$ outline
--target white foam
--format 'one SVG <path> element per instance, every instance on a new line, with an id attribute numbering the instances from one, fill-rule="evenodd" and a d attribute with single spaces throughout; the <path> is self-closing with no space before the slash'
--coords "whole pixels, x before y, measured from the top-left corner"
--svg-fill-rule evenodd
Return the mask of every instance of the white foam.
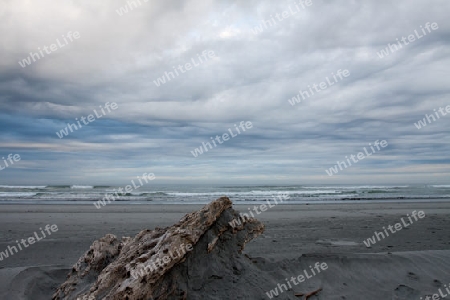
<path id="1" fill-rule="evenodd" d="M 309 189 L 314 189 L 312 188 L 319 189 L 382 189 L 401 188 L 406 188 L 410 186 L 369 186 L 365 185 L 367 186 L 326 186 L 308 187 L 304 187 L 302 188 Z"/>
<path id="2" fill-rule="evenodd" d="M 4 185 L 0 185 L 0 188 L 11 189 L 44 189 L 48 186 L 14 186 Z"/>
<path id="3" fill-rule="evenodd" d="M 85 186 L 77 185 L 73 185 L 72 184 L 71 189 L 92 189 L 95 187 L 91 186 Z"/>
<path id="4" fill-rule="evenodd" d="M 32 197 L 36 195 L 36 193 L 32 193 L 16 192 L 0 192 L 0 198 L 8 198 L 25 197 Z"/>
<path id="5" fill-rule="evenodd" d="M 330 190 L 312 190 L 308 191 L 300 190 L 291 191 L 293 190 L 285 191 L 263 191 L 253 190 L 255 191 L 237 192 L 220 192 L 200 193 L 178 192 L 167 192 L 168 195 L 173 196 L 212 196 L 210 195 L 217 196 L 225 196 L 225 195 L 230 197 L 235 196 L 273 196 L 289 194 L 289 195 L 302 194 L 306 195 L 317 194 L 340 194 L 340 191 Z"/>

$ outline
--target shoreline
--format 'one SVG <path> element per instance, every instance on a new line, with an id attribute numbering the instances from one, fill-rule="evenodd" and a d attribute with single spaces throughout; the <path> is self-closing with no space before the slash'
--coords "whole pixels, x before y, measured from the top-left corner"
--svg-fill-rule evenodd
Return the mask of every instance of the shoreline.
<path id="1" fill-rule="evenodd" d="M 450 198 L 419 198 L 415 199 L 407 198 L 390 198 L 376 199 L 372 198 L 371 199 L 337 200 L 300 201 L 288 201 L 276 204 L 276 206 L 280 206 L 291 205 L 295 206 L 302 205 L 312 205 L 355 204 L 374 204 L 387 203 L 391 204 L 424 203 L 450 203 Z M 99 209 L 96 208 L 95 204 L 97 200 L 90 201 L 76 200 L 70 201 L 64 200 L 60 201 L 56 200 L 46 200 L 38 201 L 32 200 L 28 201 L 6 200 L 0 200 L 0 207 L 4 206 L 25 205 L 44 206 L 48 205 L 59 206 L 57 205 L 66 206 L 92 206 L 99 210 L 105 209 L 106 205 Z M 178 205 L 184 206 L 187 205 L 202 206 L 210 202 L 207 201 L 196 202 L 162 201 L 132 201 L 116 200 L 107 204 L 107 206 L 126 206 L 133 205 L 151 206 L 153 205 L 160 206 L 169 205 L 167 206 Z M 233 205 L 256 205 L 267 204 L 267 201 L 249 201 L 247 202 L 242 201 L 238 202 L 234 202 Z"/>

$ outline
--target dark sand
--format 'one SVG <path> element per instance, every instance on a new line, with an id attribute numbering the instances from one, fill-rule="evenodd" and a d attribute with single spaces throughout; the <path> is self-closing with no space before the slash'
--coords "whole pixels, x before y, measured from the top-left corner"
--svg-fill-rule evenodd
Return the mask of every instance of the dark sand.
<path id="1" fill-rule="evenodd" d="M 269 299 L 265 293 L 292 276 L 297 276 L 316 262 L 327 262 L 329 269 L 282 294 L 277 299 L 302 299 L 293 296 L 294 292 L 307 292 L 322 287 L 323 291 L 309 299 L 418 299 L 422 296 L 436 293 L 441 286 L 450 282 L 450 203 L 388 203 L 366 204 L 286 205 L 273 207 L 257 216 L 266 226 L 266 234 L 247 244 L 245 253 L 254 258 L 265 258 L 264 262 L 255 265 L 263 272 L 269 272 L 273 278 L 273 284 L 255 287 L 262 291 L 260 299 Z M 53 288 L 63 282 L 69 269 L 89 247 L 93 241 L 110 232 L 118 236 L 134 236 L 142 229 L 170 226 L 187 213 L 199 209 L 203 205 L 119 205 L 113 204 L 98 210 L 92 205 L 0 205 L 0 251 L 4 251 L 8 245 L 15 245 L 15 240 L 29 237 L 47 224 L 56 224 L 59 230 L 47 238 L 0 262 L 0 299 L 49 299 Z M 424 210 L 426 217 L 368 248 L 362 242 L 373 235 L 375 230 L 381 231 L 383 226 L 393 225 L 414 210 Z M 246 212 L 248 206 L 234 205 L 238 211 Z M 229 299 L 229 294 L 224 293 L 223 299 Z"/>

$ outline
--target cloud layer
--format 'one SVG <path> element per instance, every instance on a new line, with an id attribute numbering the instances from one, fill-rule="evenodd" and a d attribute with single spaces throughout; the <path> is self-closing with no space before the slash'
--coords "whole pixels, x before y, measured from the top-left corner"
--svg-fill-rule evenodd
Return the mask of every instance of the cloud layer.
<path id="1" fill-rule="evenodd" d="M 441 107 L 449 106 L 450 38 L 449 2 L 444 0 L 420 1 L 330 1 L 312 0 L 310 6 L 301 7 L 300 1 L 160 1 L 117 1 L 83 1 L 69 2 L 10 0 L 0 10 L 0 157 L 18 153 L 23 158 L 20 162 L 0 172 L 0 181 L 7 184 L 120 184 L 144 172 L 154 172 L 161 183 L 294 183 L 447 183 L 450 178 L 450 139 L 449 135 L 450 115 L 444 116 L 418 130 L 414 124 Z M 376 140 L 386 140 L 390 144 L 387 148 L 331 177 L 324 171 L 349 156 L 355 155 Z M 243 121 L 251 121 L 254 128 L 195 158 L 190 152 Z M 104 106 L 106 102 L 117 102 L 118 109 L 61 139 L 55 133 Z M 66 37 L 69 32 L 79 32 L 79 38 L 23 68 L 17 63 L 40 49 Z M 348 70 L 351 75 L 293 105 L 288 100 L 337 74 L 338 70 Z M 414 34 L 416 40 L 399 48 L 397 41 Z M 213 51 L 214 56 L 200 62 L 202 52 Z M 427 23 L 437 23 L 438 29 L 424 32 Z M 154 82 L 164 76 L 167 82 L 158 86 Z M 390 54 L 382 58 L 378 55 L 384 48 Z M 179 71 L 190 62 L 192 69 Z"/>

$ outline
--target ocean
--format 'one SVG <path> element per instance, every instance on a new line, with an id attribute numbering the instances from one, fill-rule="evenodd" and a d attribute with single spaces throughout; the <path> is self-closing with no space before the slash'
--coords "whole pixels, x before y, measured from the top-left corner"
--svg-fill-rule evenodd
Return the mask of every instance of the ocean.
<path id="1" fill-rule="evenodd" d="M 415 202 L 435 200 L 440 201 L 450 201 L 450 185 L 406 185 L 390 186 L 326 185 L 247 186 L 210 185 L 206 186 L 190 185 L 146 185 L 127 193 L 119 195 L 112 204 L 204 204 L 223 196 L 228 196 L 235 204 L 263 203 L 279 195 L 290 195 L 284 204 L 324 203 L 367 202 L 399 202 L 406 201 Z M 90 204 L 102 199 L 107 194 L 112 194 L 120 187 L 112 186 L 78 186 L 74 185 L 60 186 L 14 186 L 0 185 L 0 204 Z"/>

